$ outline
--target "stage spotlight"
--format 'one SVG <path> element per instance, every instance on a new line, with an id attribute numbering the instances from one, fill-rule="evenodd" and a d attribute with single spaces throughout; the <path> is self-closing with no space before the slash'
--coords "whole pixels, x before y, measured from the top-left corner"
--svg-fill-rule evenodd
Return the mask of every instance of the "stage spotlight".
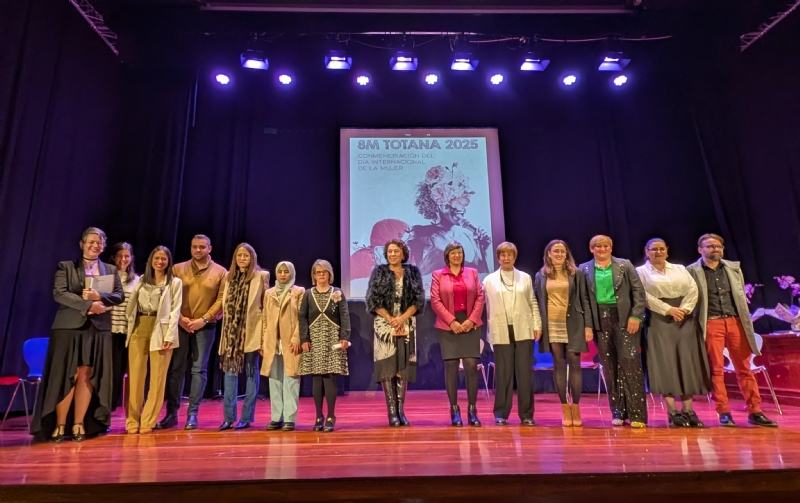
<path id="1" fill-rule="evenodd" d="M 453 60 L 451 64 L 451 69 L 458 71 L 474 71 L 477 66 L 478 66 L 479 60 L 473 58 L 471 53 L 467 52 L 456 52 Z"/>
<path id="2" fill-rule="evenodd" d="M 533 52 L 529 52 L 523 59 L 522 64 L 521 62 L 520 70 L 525 71 L 536 71 L 541 72 L 545 70 L 549 64 L 551 60 L 542 58 L 542 56 L 537 53 Z"/>
<path id="3" fill-rule="evenodd" d="M 418 59 L 412 52 L 400 50 L 390 59 L 390 65 L 392 70 L 399 71 L 414 71 L 417 69 Z"/>
<path id="4" fill-rule="evenodd" d="M 613 79 L 614 86 L 620 87 L 626 84 L 628 80 L 627 76 L 623 75 L 620 75 Z"/>
<path id="5" fill-rule="evenodd" d="M 494 74 L 490 79 L 490 81 L 493 85 L 497 85 L 501 84 L 504 80 L 504 76 L 501 74 Z"/>
<path id="6" fill-rule="evenodd" d="M 248 49 L 240 55 L 241 65 L 245 68 L 261 70 L 267 70 L 269 67 L 268 59 L 263 51 L 250 49 Z"/>
<path id="7" fill-rule="evenodd" d="M 368 85 L 370 81 L 369 77 L 365 75 L 362 75 L 357 77 L 356 81 L 360 86 L 364 86 Z"/>
<path id="8" fill-rule="evenodd" d="M 433 85 L 437 83 L 438 81 L 438 75 L 434 74 L 429 74 L 425 76 L 425 82 L 429 85 Z"/>
<path id="9" fill-rule="evenodd" d="M 577 83 L 577 76 L 573 75 L 569 75 L 565 77 L 564 77 L 562 81 L 565 86 L 571 86 Z"/>
<path id="10" fill-rule="evenodd" d="M 222 85 L 227 85 L 230 83 L 230 79 L 227 75 L 223 74 L 217 74 L 215 77 L 216 82 L 217 82 Z"/>
<path id="11" fill-rule="evenodd" d="M 622 52 L 608 52 L 603 55 L 603 58 L 598 68 L 599 71 L 621 71 L 632 61 Z"/>
<path id="12" fill-rule="evenodd" d="M 283 74 L 279 76 L 279 81 L 281 84 L 288 85 L 292 83 L 292 77 L 286 74 Z"/>
<path id="13" fill-rule="evenodd" d="M 325 65 L 327 69 L 338 70 L 347 70 L 351 69 L 352 63 L 352 58 L 346 52 L 338 50 L 332 50 L 325 57 Z"/>

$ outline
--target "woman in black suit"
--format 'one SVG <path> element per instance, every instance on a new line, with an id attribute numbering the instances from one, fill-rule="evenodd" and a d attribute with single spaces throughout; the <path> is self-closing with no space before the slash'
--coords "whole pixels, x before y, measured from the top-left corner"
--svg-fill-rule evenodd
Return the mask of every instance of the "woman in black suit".
<path id="1" fill-rule="evenodd" d="M 580 353 L 588 351 L 588 341 L 593 339 L 592 319 L 585 276 L 576 266 L 568 246 L 561 240 L 553 240 L 545 247 L 543 268 L 535 275 L 534 289 L 542 319 L 542 337 L 539 344 L 539 352 L 549 352 L 553 353 L 555 386 L 561 402 L 563 426 L 582 426 L 579 404 L 582 387 L 582 372 L 580 364 Z M 572 397 L 572 405 L 567 402 L 567 364 L 569 368 L 569 386 Z"/>
<path id="2" fill-rule="evenodd" d="M 76 261 L 59 262 L 54 281 L 54 299 L 60 304 L 52 328 L 41 385 L 41 392 L 35 407 L 31 433 L 38 440 L 62 441 L 71 422 L 72 441 L 83 441 L 85 437 L 105 433 L 110 424 L 110 415 L 112 404 L 112 352 L 110 307 L 124 302 L 124 292 L 116 267 L 99 261 L 99 257 L 106 245 L 106 234 L 94 226 L 84 231 L 79 244 L 83 257 Z M 93 288 L 86 288 L 86 278 L 108 276 L 113 277 L 113 286 L 110 293 L 101 293 Z"/>

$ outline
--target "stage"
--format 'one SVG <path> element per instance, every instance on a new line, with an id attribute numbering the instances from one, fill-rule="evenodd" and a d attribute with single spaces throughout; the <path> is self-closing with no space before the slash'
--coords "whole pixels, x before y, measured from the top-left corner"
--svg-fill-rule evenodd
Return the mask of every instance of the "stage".
<path id="1" fill-rule="evenodd" d="M 153 501 L 178 502 L 323 501 L 621 501 L 765 501 L 796 501 L 800 480 L 800 407 L 784 406 L 784 415 L 779 417 L 772 404 L 765 403 L 765 413 L 780 423 L 778 430 L 748 426 L 742 401 L 732 403 L 738 428 L 719 428 L 713 406 L 702 400 L 695 406 L 707 429 L 667 429 L 666 416 L 659 404 L 650 403 L 650 427 L 643 431 L 627 427 L 611 428 L 604 395 L 598 408 L 596 394 L 586 394 L 581 401 L 585 427 L 564 429 L 560 424 L 560 408 L 555 394 L 536 394 L 536 427 L 521 427 L 514 409 L 507 427 L 494 426 L 490 403 L 482 389 L 478 405 L 483 427 L 450 427 L 445 391 L 410 391 L 406 409 L 411 428 L 389 428 L 386 424 L 384 398 L 379 392 L 353 392 L 337 401 L 337 429 L 334 433 L 311 432 L 315 412 L 311 398 L 301 398 L 299 429 L 293 432 L 264 432 L 269 415 L 268 401 L 258 401 L 256 422 L 250 430 L 217 432 L 222 419 L 222 403 L 207 400 L 201 407 L 199 431 L 174 429 L 147 435 L 125 435 L 124 418 L 118 409 L 112 421 L 113 434 L 78 444 L 72 442 L 32 444 L 22 416 L 11 420 L 0 434 L 0 502 Z M 466 417 L 466 398 L 462 389 L 459 402 Z"/>

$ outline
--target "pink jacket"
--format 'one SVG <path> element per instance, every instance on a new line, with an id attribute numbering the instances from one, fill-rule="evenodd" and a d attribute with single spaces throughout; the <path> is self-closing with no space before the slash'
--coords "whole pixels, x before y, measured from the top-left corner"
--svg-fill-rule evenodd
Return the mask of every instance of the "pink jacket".
<path id="1" fill-rule="evenodd" d="M 450 323 L 455 320 L 454 309 L 453 280 L 448 268 L 433 271 L 431 289 L 431 306 L 437 317 L 434 327 L 444 330 L 450 330 Z M 476 327 L 482 325 L 481 318 L 484 306 L 484 293 L 481 280 L 476 269 L 463 266 L 462 272 L 467 290 L 467 315 Z"/>

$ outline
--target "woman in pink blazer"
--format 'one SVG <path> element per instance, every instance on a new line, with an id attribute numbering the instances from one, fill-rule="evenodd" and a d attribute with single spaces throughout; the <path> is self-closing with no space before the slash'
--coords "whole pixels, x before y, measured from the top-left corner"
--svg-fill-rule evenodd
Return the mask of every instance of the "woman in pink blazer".
<path id="1" fill-rule="evenodd" d="M 471 426 L 481 426 L 476 409 L 478 380 L 477 373 L 477 361 L 480 356 L 481 344 L 484 334 L 481 317 L 484 305 L 484 292 L 477 270 L 473 268 L 463 267 L 464 253 L 462 245 L 457 242 L 452 242 L 444 249 L 444 260 L 447 267 L 433 272 L 431 288 L 431 305 L 437 316 L 435 325 L 445 365 L 445 381 L 450 407 L 451 422 L 453 426 L 463 426 L 457 399 L 457 389 L 459 361 L 463 361 L 463 367 L 465 371 L 468 400 L 468 418 Z"/>

